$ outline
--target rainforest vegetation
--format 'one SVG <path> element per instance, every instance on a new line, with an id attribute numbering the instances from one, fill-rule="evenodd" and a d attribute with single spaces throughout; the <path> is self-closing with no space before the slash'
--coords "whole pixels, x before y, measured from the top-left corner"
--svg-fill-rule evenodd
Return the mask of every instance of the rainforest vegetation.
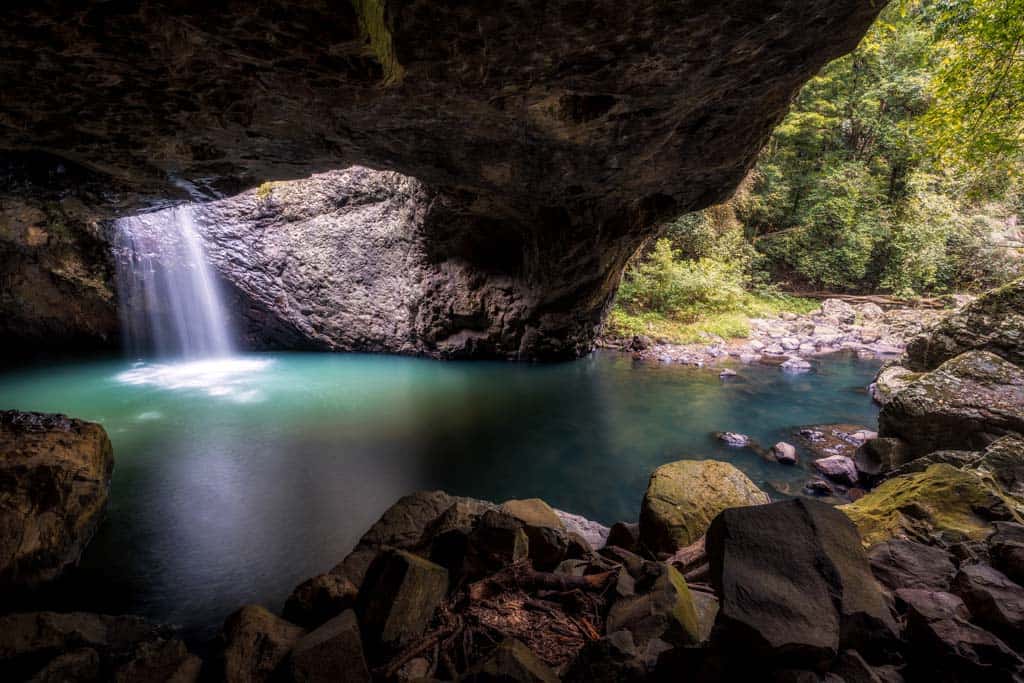
<path id="1" fill-rule="evenodd" d="M 1020 274 L 1024 263 L 1019 218 L 1024 212 L 1024 0 L 945 0 L 938 2 L 901 2 L 888 7 L 854 52 L 831 63 L 802 89 L 740 188 L 728 203 L 680 217 L 637 256 L 625 275 L 612 320 L 612 330 L 627 334 L 648 331 L 686 341 L 705 331 L 726 336 L 743 336 L 746 316 L 807 306 L 789 294 L 804 292 L 886 293 L 901 297 L 987 290 Z"/>

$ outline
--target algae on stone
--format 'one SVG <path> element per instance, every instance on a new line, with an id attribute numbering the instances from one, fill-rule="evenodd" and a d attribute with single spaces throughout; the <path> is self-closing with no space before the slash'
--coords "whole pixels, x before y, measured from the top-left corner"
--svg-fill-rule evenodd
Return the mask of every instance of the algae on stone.
<path id="1" fill-rule="evenodd" d="M 897 537 L 928 540 L 928 537 L 937 535 L 952 540 L 972 539 L 979 540 L 991 533 L 990 522 L 993 516 L 1002 516 L 1010 514 L 1003 499 L 992 490 L 980 477 L 947 464 L 935 464 L 921 472 L 887 480 L 875 489 L 855 502 L 839 507 L 854 522 L 866 547 Z"/>
<path id="2" fill-rule="evenodd" d="M 642 505 L 640 516 L 640 540 L 652 552 L 672 553 L 682 547 L 689 545 L 704 535 L 714 517 L 727 508 L 770 503 L 768 495 L 763 492 L 743 473 L 731 464 L 712 460 L 682 460 L 661 466 L 652 473 Z"/>

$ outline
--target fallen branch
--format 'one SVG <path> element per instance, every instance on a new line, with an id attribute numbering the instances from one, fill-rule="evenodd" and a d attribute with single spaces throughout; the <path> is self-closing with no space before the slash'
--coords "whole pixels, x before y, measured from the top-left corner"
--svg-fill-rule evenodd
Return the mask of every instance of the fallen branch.
<path id="1" fill-rule="evenodd" d="M 616 572 L 612 571 L 584 576 L 576 576 L 536 571 L 527 565 L 520 563 L 511 566 L 489 577 L 473 583 L 468 587 L 467 596 L 474 601 L 483 600 L 496 593 L 513 588 L 519 588 L 527 592 L 542 590 L 562 592 L 568 592 L 576 590 L 593 591 L 601 591 Z"/>

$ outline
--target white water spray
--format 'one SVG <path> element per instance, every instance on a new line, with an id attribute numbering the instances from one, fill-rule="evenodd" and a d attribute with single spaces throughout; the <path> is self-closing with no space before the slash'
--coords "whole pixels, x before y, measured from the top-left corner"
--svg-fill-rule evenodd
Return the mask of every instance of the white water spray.
<path id="1" fill-rule="evenodd" d="M 226 357 L 232 354 L 228 321 L 217 284 L 206 259 L 202 240 L 196 228 L 190 206 L 178 207 L 121 219 L 116 222 L 115 249 L 119 302 L 126 347 L 135 357 L 153 355 L 164 358 L 175 357 L 188 359 Z"/>

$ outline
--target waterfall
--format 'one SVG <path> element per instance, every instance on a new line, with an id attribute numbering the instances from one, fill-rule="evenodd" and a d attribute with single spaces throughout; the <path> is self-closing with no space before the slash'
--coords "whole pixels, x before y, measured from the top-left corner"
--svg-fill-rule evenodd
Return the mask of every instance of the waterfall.
<path id="1" fill-rule="evenodd" d="M 232 352 L 228 323 L 218 287 L 207 261 L 202 240 L 195 226 L 191 208 L 187 205 L 116 220 L 114 246 L 120 312 L 126 350 L 135 356 L 181 357 L 190 359 L 229 356 Z"/>

